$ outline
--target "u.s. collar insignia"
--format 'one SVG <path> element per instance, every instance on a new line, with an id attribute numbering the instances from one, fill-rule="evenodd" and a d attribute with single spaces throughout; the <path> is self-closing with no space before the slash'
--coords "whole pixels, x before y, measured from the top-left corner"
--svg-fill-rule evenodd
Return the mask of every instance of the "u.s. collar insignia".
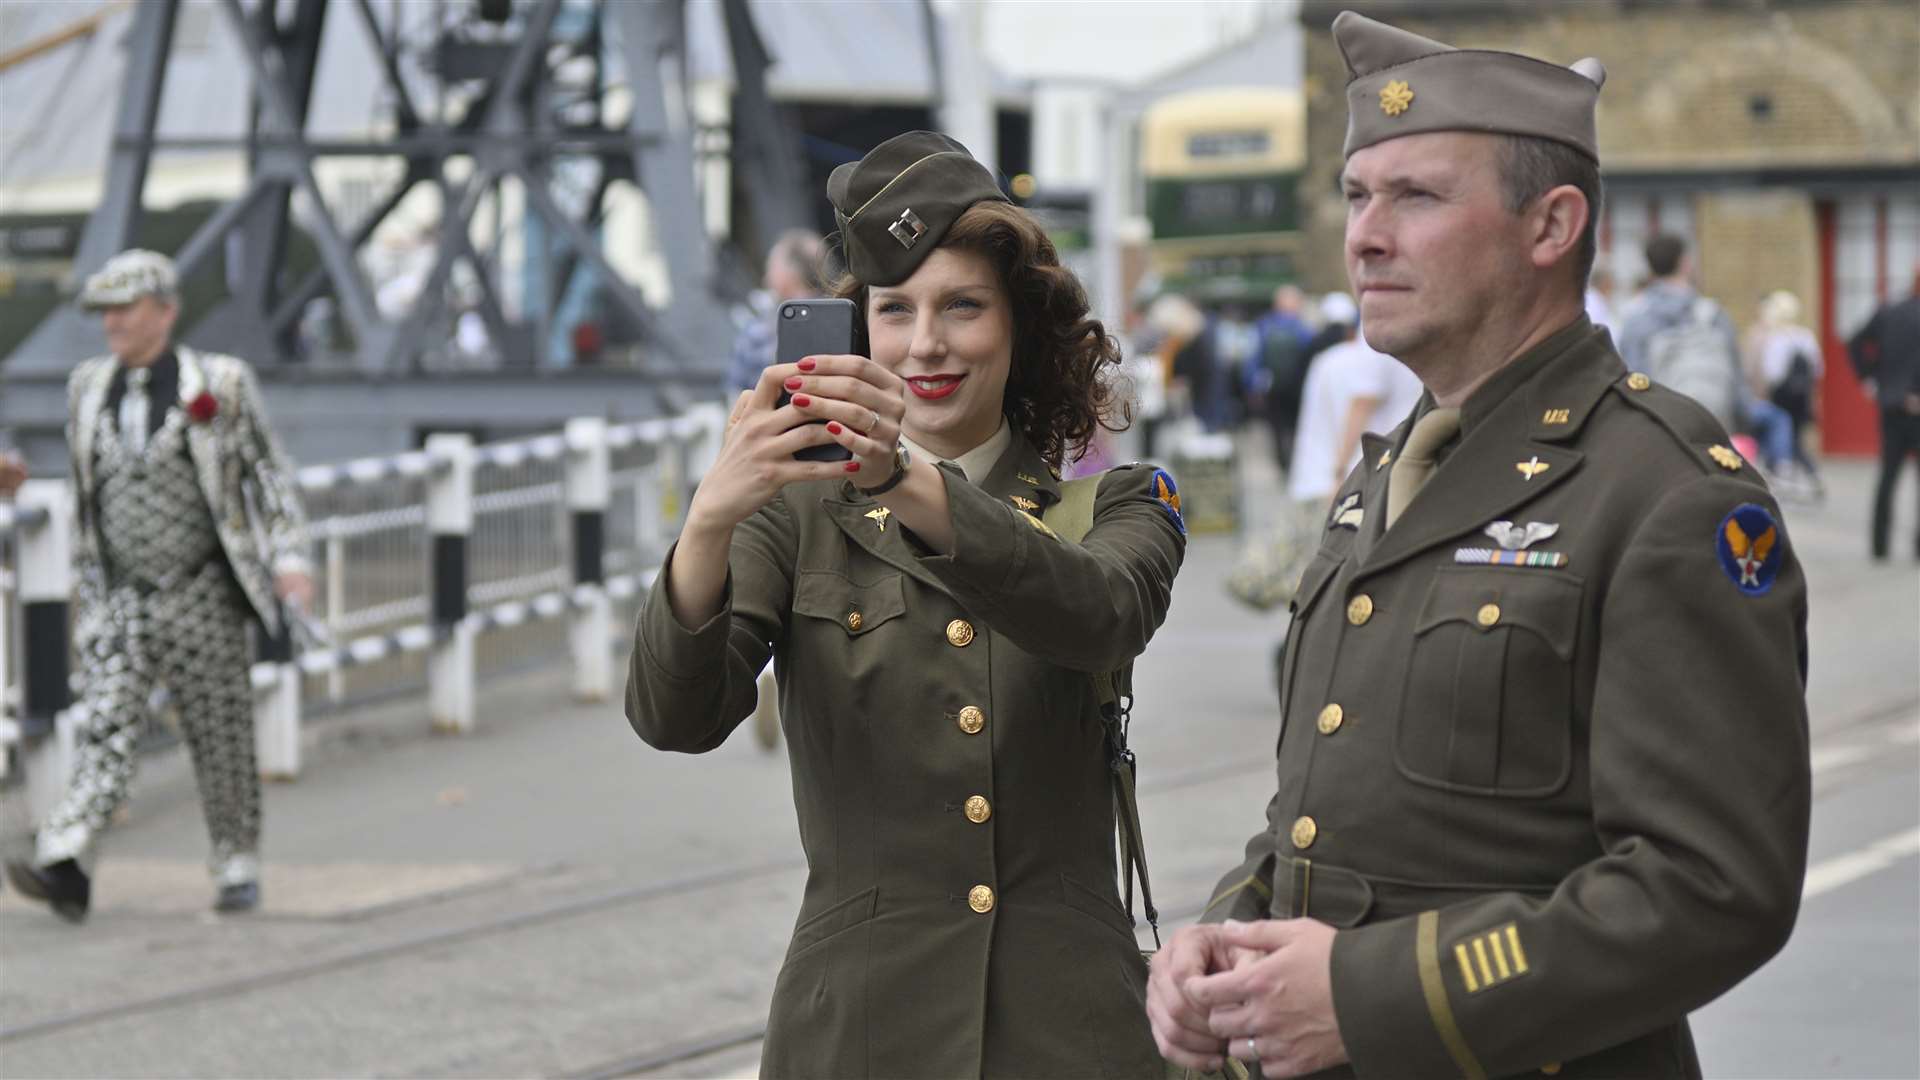
<path id="1" fill-rule="evenodd" d="M 1735 507 L 1722 522 L 1715 539 L 1716 551 L 1723 570 L 1743 594 L 1753 597 L 1765 595 L 1776 580 L 1785 553 L 1778 522 L 1767 508 L 1748 502 Z"/>
<path id="2" fill-rule="evenodd" d="M 1039 487 L 1042 482 L 1037 478 L 1023 472 L 1016 472 L 1016 478 L 1021 482 L 1034 487 Z"/>
<path id="3" fill-rule="evenodd" d="M 881 532 L 885 532 L 886 522 L 892 511 L 888 508 L 883 506 L 867 512 L 864 516 L 875 521 Z"/>
<path id="4" fill-rule="evenodd" d="M 1351 492 L 1334 507 L 1329 528 L 1347 527 L 1357 530 L 1364 518 L 1364 511 L 1360 504 L 1360 492 Z"/>
<path id="5" fill-rule="evenodd" d="M 1036 501 L 1017 495 L 1010 495 L 1009 499 L 1021 510 L 1030 514 L 1040 506 Z"/>
<path id="6" fill-rule="evenodd" d="M 1405 80 L 1393 80 L 1380 90 L 1379 99 L 1381 111 L 1388 116 L 1396 117 L 1408 111 L 1415 95 Z"/>
<path id="7" fill-rule="evenodd" d="M 887 227 L 887 231 L 906 249 L 911 249 L 927 230 L 927 225 L 909 208 L 902 211 L 898 219 Z"/>
<path id="8" fill-rule="evenodd" d="M 1483 532 L 1495 540 L 1503 550 L 1523 550 L 1556 534 L 1559 528 L 1557 523 L 1530 522 L 1518 527 L 1508 521 L 1495 521 L 1486 526 Z"/>
<path id="9" fill-rule="evenodd" d="M 1152 479 L 1152 491 L 1154 496 L 1161 504 L 1182 535 L 1186 535 L 1187 531 L 1181 509 L 1181 499 L 1174 481 L 1170 474 L 1163 469 L 1156 469 Z"/>
<path id="10" fill-rule="evenodd" d="M 1536 455 L 1529 461 L 1516 463 L 1515 467 L 1529 482 L 1536 476 L 1546 471 L 1551 467 L 1550 463 L 1541 462 Z"/>

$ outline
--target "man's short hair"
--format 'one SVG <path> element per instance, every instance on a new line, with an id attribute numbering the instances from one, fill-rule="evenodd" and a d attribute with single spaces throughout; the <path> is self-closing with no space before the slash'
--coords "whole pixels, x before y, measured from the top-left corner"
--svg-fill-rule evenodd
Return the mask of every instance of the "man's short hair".
<path id="1" fill-rule="evenodd" d="M 1589 213 L 1575 253 L 1576 287 L 1583 293 L 1597 255 L 1598 223 L 1603 209 L 1604 189 L 1597 162 L 1573 147 L 1555 140 L 1529 136 L 1508 135 L 1502 137 L 1499 168 L 1505 207 L 1511 213 L 1518 214 L 1547 192 L 1559 186 L 1573 186 L 1585 196 Z"/>
<path id="2" fill-rule="evenodd" d="M 1686 242 L 1679 236 L 1668 233 L 1657 233 L 1645 243 L 1644 254 L 1650 273 L 1656 277 L 1672 276 L 1678 269 L 1687 249 Z"/>
<path id="3" fill-rule="evenodd" d="M 769 261 L 778 260 L 790 269 L 813 291 L 823 290 L 825 278 L 823 262 L 825 250 L 824 242 L 818 234 L 802 228 L 784 230 L 776 239 L 769 252 Z"/>

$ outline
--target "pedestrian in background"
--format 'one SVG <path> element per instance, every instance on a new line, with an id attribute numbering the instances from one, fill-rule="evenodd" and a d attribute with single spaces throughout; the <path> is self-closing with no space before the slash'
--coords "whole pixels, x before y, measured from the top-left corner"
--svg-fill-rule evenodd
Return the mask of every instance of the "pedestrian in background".
<path id="1" fill-rule="evenodd" d="M 1820 345 L 1812 330 L 1798 322 L 1802 306 L 1792 293 L 1781 289 L 1766 296 L 1759 306 L 1758 318 L 1747 349 L 1746 368 L 1752 392 L 1777 408 L 1788 418 L 1790 436 L 1785 453 L 1769 464 L 1782 491 L 1795 490 L 1818 498 L 1825 493 L 1817 465 L 1807 447 L 1806 429 L 1812 421 L 1816 391 L 1824 366 Z"/>
<path id="2" fill-rule="evenodd" d="M 1870 548 L 1873 559 L 1880 562 L 1888 557 L 1893 516 L 1893 499 L 1900 472 L 1908 456 L 1920 452 L 1920 271 L 1916 271 L 1911 295 L 1880 307 L 1849 343 L 1849 356 L 1865 391 L 1879 406 L 1881 425 L 1880 466 L 1871 521 Z M 1920 517 L 1915 522 L 1914 555 L 1920 559 Z"/>
<path id="3" fill-rule="evenodd" d="M 803 228 L 782 232 L 767 252 L 762 288 L 749 297 L 747 318 L 740 324 L 729 359 L 727 378 L 727 398 L 758 385 L 761 372 L 775 361 L 779 305 L 788 301 L 821 295 L 824 245 L 819 235 Z"/>
<path id="4" fill-rule="evenodd" d="M 312 598 L 304 514 L 289 465 L 270 428 L 251 367 L 238 358 L 193 350 L 172 341 L 179 310 L 177 276 L 171 260 L 153 251 L 131 250 L 115 256 L 85 284 L 80 303 L 100 314 L 111 354 L 82 361 L 69 380 L 68 440 L 79 521 L 74 554 L 76 587 L 74 646 L 81 665 L 83 718 L 66 793 L 38 828 L 34 859 L 7 861 L 8 878 L 21 892 L 74 922 L 85 918 L 91 899 L 91 876 L 83 865 L 97 836 L 127 796 L 150 694 L 161 683 L 173 691 L 193 764 L 211 842 L 216 911 L 247 911 L 259 905 L 260 784 L 255 762 L 249 627 L 257 618 L 273 636 L 283 629 L 281 602 L 303 608 Z"/>
<path id="5" fill-rule="evenodd" d="M 1344 293 L 1333 293 L 1324 298 L 1321 311 L 1327 325 L 1343 327 L 1344 339 L 1314 356 L 1307 373 L 1293 457 L 1294 468 L 1288 475 L 1288 495 L 1294 500 L 1323 510 L 1326 502 L 1358 460 L 1362 434 L 1387 432 L 1404 420 L 1421 395 L 1420 379 L 1395 359 L 1371 348 L 1361 337 L 1354 301 Z"/>
<path id="6" fill-rule="evenodd" d="M 1093 675 L 1130 665 L 1163 620 L 1186 545 L 1177 492 L 1164 471 L 1126 465 L 1070 489 L 1055 478 L 1098 428 L 1121 425 L 1110 377 L 1120 356 L 1037 220 L 1007 202 L 989 172 L 945 135 L 914 131 L 833 172 L 827 189 L 840 222 L 849 274 L 834 291 L 858 303 L 873 357 L 821 356 L 772 367 L 736 405 L 720 456 L 705 475 L 635 631 L 626 712 L 638 735 L 657 748 L 698 753 L 717 748 L 754 705 L 753 679 L 770 654 L 778 668 L 799 825 L 809 871 L 798 923 L 774 990 L 760 1073 L 765 1077 L 1165 1075 L 1141 1010 L 1146 974 L 1117 885 L 1113 757 Z M 833 443 L 852 454 L 847 462 L 795 461 L 794 451 Z"/>
<path id="7" fill-rule="evenodd" d="M 1454 48 L 1347 12 L 1332 27 L 1347 64 L 1346 258 L 1368 344 L 1413 368 L 1427 389 L 1412 417 L 1368 448 L 1341 488 L 1293 603 L 1274 796 L 1242 864 L 1223 876 L 1198 926 L 1180 930 L 1154 959 L 1147 1006 L 1161 1047 L 1177 1066 L 1216 1069 L 1226 1056 L 1259 1063 L 1263 1076 L 1700 1076 L 1686 1016 L 1746 977 L 1787 941 L 1805 873 L 1810 789 L 1805 700 L 1807 588 L 1775 500 L 1699 404 L 1629 371 L 1582 311 L 1602 195 L 1593 116 L 1605 70 L 1593 59 L 1564 68 L 1510 53 Z"/>
<path id="8" fill-rule="evenodd" d="M 1272 307 L 1256 324 L 1260 405 L 1272 439 L 1277 464 L 1285 472 L 1290 468 L 1293 444 L 1309 360 L 1306 349 L 1314 333 L 1305 319 L 1305 296 L 1298 286 L 1288 284 L 1277 288 Z"/>

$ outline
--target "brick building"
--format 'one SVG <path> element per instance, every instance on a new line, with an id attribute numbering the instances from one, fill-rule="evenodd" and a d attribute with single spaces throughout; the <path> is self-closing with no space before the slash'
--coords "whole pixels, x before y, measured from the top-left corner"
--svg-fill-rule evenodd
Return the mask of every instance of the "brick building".
<path id="1" fill-rule="evenodd" d="M 1314 288 L 1345 287 L 1340 251 L 1344 211 L 1337 184 L 1345 125 L 1345 69 L 1329 30 L 1333 16 L 1346 7 L 1458 46 L 1507 49 L 1563 63 L 1594 55 L 1609 69 L 1597 119 L 1608 202 L 1600 222 L 1601 256 L 1617 281 L 1616 308 L 1646 271 L 1639 247 L 1652 231 L 1673 231 L 1692 240 L 1703 286 L 1743 325 L 1754 317 L 1759 297 L 1777 288 L 1793 290 L 1828 349 L 1823 438 L 1829 452 L 1862 453 L 1874 450 L 1878 424 L 1845 363 L 1843 342 L 1885 298 L 1903 296 L 1920 268 L 1920 20 L 1913 0 L 1308 0 L 1304 5 L 1309 166 L 1301 191 L 1309 254 L 1302 271 Z"/>

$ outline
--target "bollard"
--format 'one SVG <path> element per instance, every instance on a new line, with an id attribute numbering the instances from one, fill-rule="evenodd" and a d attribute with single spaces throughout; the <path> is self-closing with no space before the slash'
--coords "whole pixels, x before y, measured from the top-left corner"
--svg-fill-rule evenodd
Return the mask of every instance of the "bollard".
<path id="1" fill-rule="evenodd" d="M 19 578 L 24 640 L 20 714 L 29 811 L 34 821 L 41 820 L 64 793 L 72 767 L 76 734 L 83 711 L 72 706 L 69 666 L 69 601 L 72 584 L 73 498 L 63 481 L 30 479 L 17 493 L 22 523 L 17 533 Z"/>
<path id="2" fill-rule="evenodd" d="M 469 541 L 473 527 L 474 445 L 469 434 L 443 433 L 429 436 L 425 448 L 434 464 L 428 482 L 427 519 L 430 540 L 431 619 L 436 637 L 428 659 L 430 721 L 436 731 L 469 733 L 474 727 L 475 695 L 475 628 L 468 617 L 467 593 Z"/>
<path id="3" fill-rule="evenodd" d="M 574 602 L 569 637 L 575 676 L 573 696 L 579 701 L 596 702 L 608 699 L 611 686 L 612 605 L 603 585 L 606 517 L 611 491 L 611 456 L 604 419 L 576 418 L 567 422 L 566 439 L 570 452 L 566 460 L 565 493 L 571 521 Z"/>

